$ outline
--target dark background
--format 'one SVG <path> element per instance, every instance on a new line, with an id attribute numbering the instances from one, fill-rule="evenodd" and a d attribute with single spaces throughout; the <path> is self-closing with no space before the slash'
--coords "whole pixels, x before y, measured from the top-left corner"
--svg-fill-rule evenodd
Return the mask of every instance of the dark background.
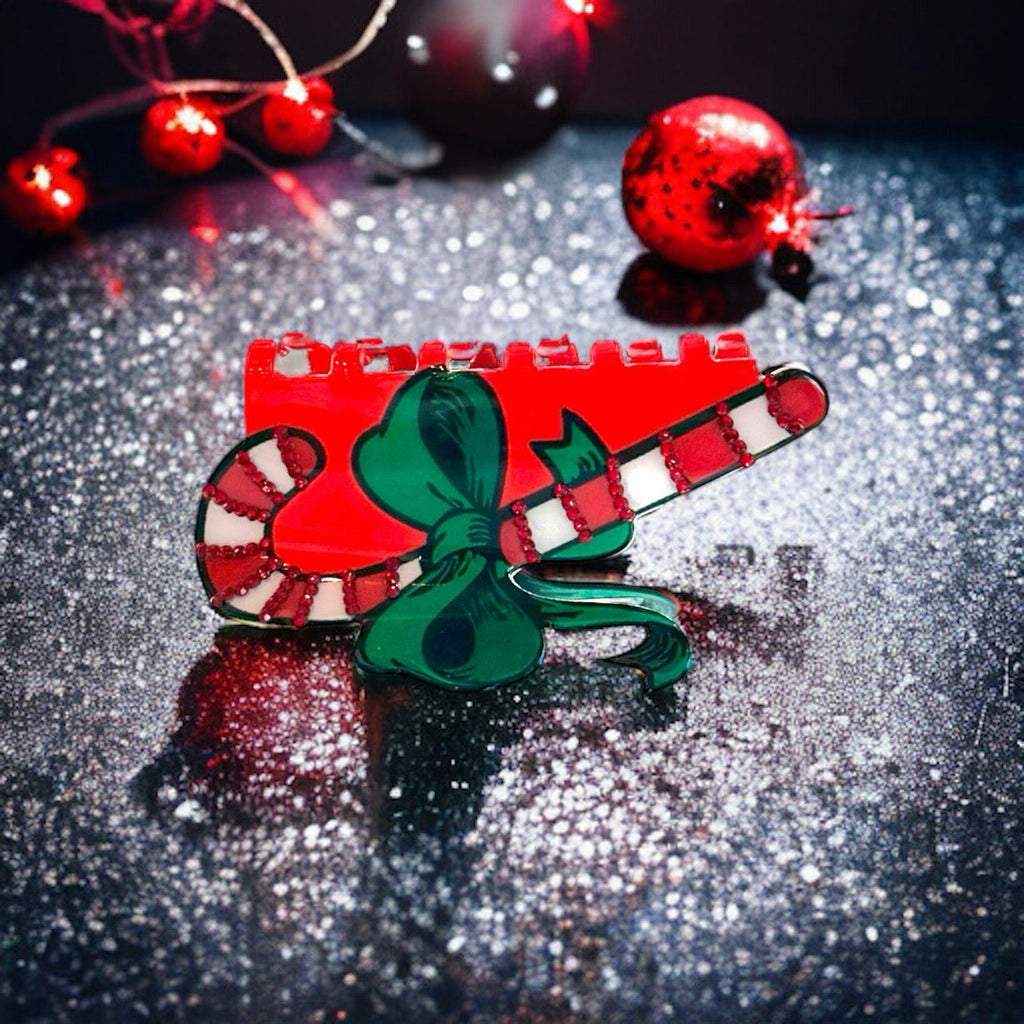
<path id="1" fill-rule="evenodd" d="M 846 4 L 801 0 L 785 3 L 721 0 L 716 4 L 677 3 L 666 0 L 604 0 L 603 14 L 593 31 L 593 57 L 580 117 L 637 117 L 692 95 L 720 91 L 761 105 L 792 129 L 865 127 L 874 130 L 979 130 L 995 133 L 1020 130 L 1020 91 L 1015 62 L 1020 36 L 1019 5 L 988 0 L 973 4 L 911 0 L 873 0 Z M 58 0 L 5 0 L 0 7 L 0 93 L 3 97 L 2 157 L 30 146 L 42 118 L 131 82 L 107 48 L 100 19 Z M 302 70 L 347 48 L 376 4 L 372 0 L 326 3 L 319 0 L 253 0 L 253 6 L 278 33 Z M 404 59 L 405 23 L 426 0 L 401 0 L 385 32 L 368 53 L 333 79 L 341 106 L 353 115 L 392 113 L 403 107 L 399 72 Z M 229 11 L 219 10 L 198 40 L 175 42 L 175 62 L 180 72 L 273 76 L 277 71 L 255 33 Z"/>
<path id="2" fill-rule="evenodd" d="M 1017 144 L 1019 37 L 1006 14 L 936 3 L 621 3 L 618 25 L 596 29 L 583 119 L 619 121 L 561 130 L 542 148 L 500 167 L 386 180 L 338 147 L 295 171 L 321 217 L 305 219 L 288 196 L 239 162 L 189 183 L 148 178 L 133 145 L 137 114 L 82 130 L 97 204 L 64 243 L 0 237 L 0 1018 L 3 1024 L 300 1024 L 409 1022 L 780 1024 L 1019 1024 L 1024 1018 L 1020 852 L 1024 838 L 1024 401 L 1024 160 Z M 617 630 L 555 635 L 534 678 L 469 699 L 399 682 L 367 689 L 353 679 L 350 638 L 231 637 L 205 605 L 192 554 L 194 505 L 209 472 L 243 435 L 243 357 L 250 338 L 300 330 L 323 340 L 378 335 L 395 344 L 442 339 L 647 338 L 742 328 L 761 366 L 804 361 L 828 384 L 832 411 L 813 436 L 649 517 L 628 557 L 627 581 L 671 590 L 685 600 L 697 662 L 688 680 L 653 699 L 627 670 L 598 661 L 629 644 Z M 799 298 L 768 278 L 766 261 L 718 279 L 660 275 L 624 222 L 618 186 L 622 156 L 645 112 L 709 89 L 739 95 L 774 112 L 804 147 L 809 180 L 858 214 L 823 227 L 809 294 Z M 43 117 L 127 83 L 95 19 L 56 0 L 0 0 L 1 159 L 30 145 Z M 357 34 L 373 0 L 254 1 L 305 68 L 342 50 Z M 398 108 L 405 18 L 396 18 L 377 45 L 334 79 L 340 101 L 357 120 Z M 255 34 L 222 11 L 182 71 L 274 75 Z M 384 142 L 403 129 L 379 118 Z"/>

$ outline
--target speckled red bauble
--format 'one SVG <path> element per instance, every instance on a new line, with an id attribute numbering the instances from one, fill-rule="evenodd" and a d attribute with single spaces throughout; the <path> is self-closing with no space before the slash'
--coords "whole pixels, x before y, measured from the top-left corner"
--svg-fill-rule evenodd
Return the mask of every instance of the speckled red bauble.
<path id="1" fill-rule="evenodd" d="M 309 158 L 321 152 L 332 137 L 336 112 L 333 89 L 322 77 L 305 80 L 293 79 L 267 97 L 263 107 L 262 118 L 264 135 L 268 145 L 278 152 L 286 155 Z"/>
<path id="2" fill-rule="evenodd" d="M 628 149 L 622 168 L 622 191 L 625 214 L 633 230 L 648 248 L 681 267 L 704 272 L 727 270 L 745 265 L 765 249 L 793 255 L 807 252 L 812 216 L 807 210 L 807 191 L 799 154 L 783 128 L 763 110 L 740 100 L 717 96 L 705 96 L 686 101 L 655 114 Z"/>
<path id="3" fill-rule="evenodd" d="M 79 155 L 68 147 L 56 147 L 44 153 L 32 152 L 17 157 L 11 161 L 7 168 L 2 190 L 3 207 L 10 219 L 24 231 L 38 234 L 55 235 L 67 230 L 78 220 L 86 203 L 87 191 L 84 183 L 78 175 Z"/>
<path id="4" fill-rule="evenodd" d="M 215 106 L 208 101 L 183 97 L 169 97 L 154 103 L 145 114 L 140 141 L 144 157 L 155 169 L 177 176 L 190 176 L 208 171 L 221 160 L 225 143 L 225 130 L 224 123 Z"/>
<path id="5" fill-rule="evenodd" d="M 558 0 L 434 0 L 416 7 L 407 31 L 407 58 L 404 81 L 409 116 L 431 135 L 465 150 L 503 153 L 526 150 L 541 143 L 564 122 L 581 92 L 589 59 L 589 36 L 584 5 Z"/>

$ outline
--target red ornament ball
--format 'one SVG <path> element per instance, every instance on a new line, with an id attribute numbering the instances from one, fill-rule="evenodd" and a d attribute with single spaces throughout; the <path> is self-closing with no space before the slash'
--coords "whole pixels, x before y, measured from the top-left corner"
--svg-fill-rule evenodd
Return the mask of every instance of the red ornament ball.
<path id="1" fill-rule="evenodd" d="M 17 226 L 30 233 L 54 235 L 64 232 L 79 219 L 87 198 L 87 191 L 84 183 L 77 173 L 80 157 L 74 150 L 59 146 L 45 153 L 29 152 L 13 159 L 7 167 L 2 190 L 2 201 L 6 213 Z"/>
<path id="2" fill-rule="evenodd" d="M 265 140 L 275 150 L 288 156 L 311 157 L 322 151 L 330 140 L 334 126 L 333 119 L 336 113 L 333 89 L 322 77 L 305 80 L 294 79 L 268 96 L 263 107 L 262 118 Z"/>
<path id="3" fill-rule="evenodd" d="M 798 151 L 782 127 L 764 111 L 743 101 L 719 96 L 693 98 L 651 116 L 646 127 L 628 148 L 622 167 L 622 194 L 626 218 L 639 239 L 650 249 L 680 267 L 705 272 L 728 270 L 745 265 L 765 249 L 773 252 L 784 243 L 788 251 L 804 254 L 809 246 L 811 215 L 807 209 L 807 190 Z"/>
<path id="4" fill-rule="evenodd" d="M 208 101 L 183 97 L 168 97 L 153 104 L 145 114 L 140 141 L 144 157 L 155 169 L 177 176 L 187 176 L 206 172 L 218 163 L 223 154 L 225 139 L 225 126 L 216 107 Z"/>

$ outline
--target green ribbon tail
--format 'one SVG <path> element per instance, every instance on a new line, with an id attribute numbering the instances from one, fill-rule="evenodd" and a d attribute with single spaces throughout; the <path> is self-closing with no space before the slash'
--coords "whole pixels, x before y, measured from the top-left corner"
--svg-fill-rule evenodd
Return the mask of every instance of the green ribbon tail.
<path id="1" fill-rule="evenodd" d="M 572 630 L 629 625 L 643 626 L 648 634 L 641 644 L 626 653 L 604 660 L 640 670 L 649 689 L 656 690 L 680 681 L 691 665 L 691 654 L 689 644 L 678 620 L 680 605 L 672 595 L 657 589 L 618 584 L 587 584 L 543 579 L 520 567 L 509 574 L 510 581 L 529 598 L 546 625 L 559 630 Z"/>

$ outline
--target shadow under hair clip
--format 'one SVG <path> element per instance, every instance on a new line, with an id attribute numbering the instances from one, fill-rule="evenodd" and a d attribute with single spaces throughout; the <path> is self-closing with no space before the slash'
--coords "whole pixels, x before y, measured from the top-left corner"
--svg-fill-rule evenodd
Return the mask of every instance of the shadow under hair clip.
<path id="1" fill-rule="evenodd" d="M 722 334 L 712 347 L 703 335 L 683 335 L 677 356 L 664 356 L 659 342 L 594 342 L 585 362 L 567 338 L 509 345 L 501 355 L 493 344 L 425 342 L 418 350 L 373 339 L 327 345 L 294 334 L 250 344 L 245 369 L 246 438 L 223 459 L 202 491 L 196 527 L 197 563 L 212 606 L 231 620 L 280 627 L 358 625 L 354 660 L 367 673 L 400 673 L 452 689 L 475 690 L 519 679 L 535 668 L 543 655 L 543 631 L 634 625 L 647 629 L 643 643 L 613 660 L 639 669 L 652 690 L 678 681 L 690 665 L 689 645 L 679 623 L 680 603 L 666 591 L 633 585 L 561 580 L 537 571 L 536 564 L 600 558 L 622 551 L 632 539 L 636 517 L 733 470 L 742 469 L 819 424 L 827 412 L 827 394 L 819 381 L 797 364 L 759 373 L 742 334 Z"/>

